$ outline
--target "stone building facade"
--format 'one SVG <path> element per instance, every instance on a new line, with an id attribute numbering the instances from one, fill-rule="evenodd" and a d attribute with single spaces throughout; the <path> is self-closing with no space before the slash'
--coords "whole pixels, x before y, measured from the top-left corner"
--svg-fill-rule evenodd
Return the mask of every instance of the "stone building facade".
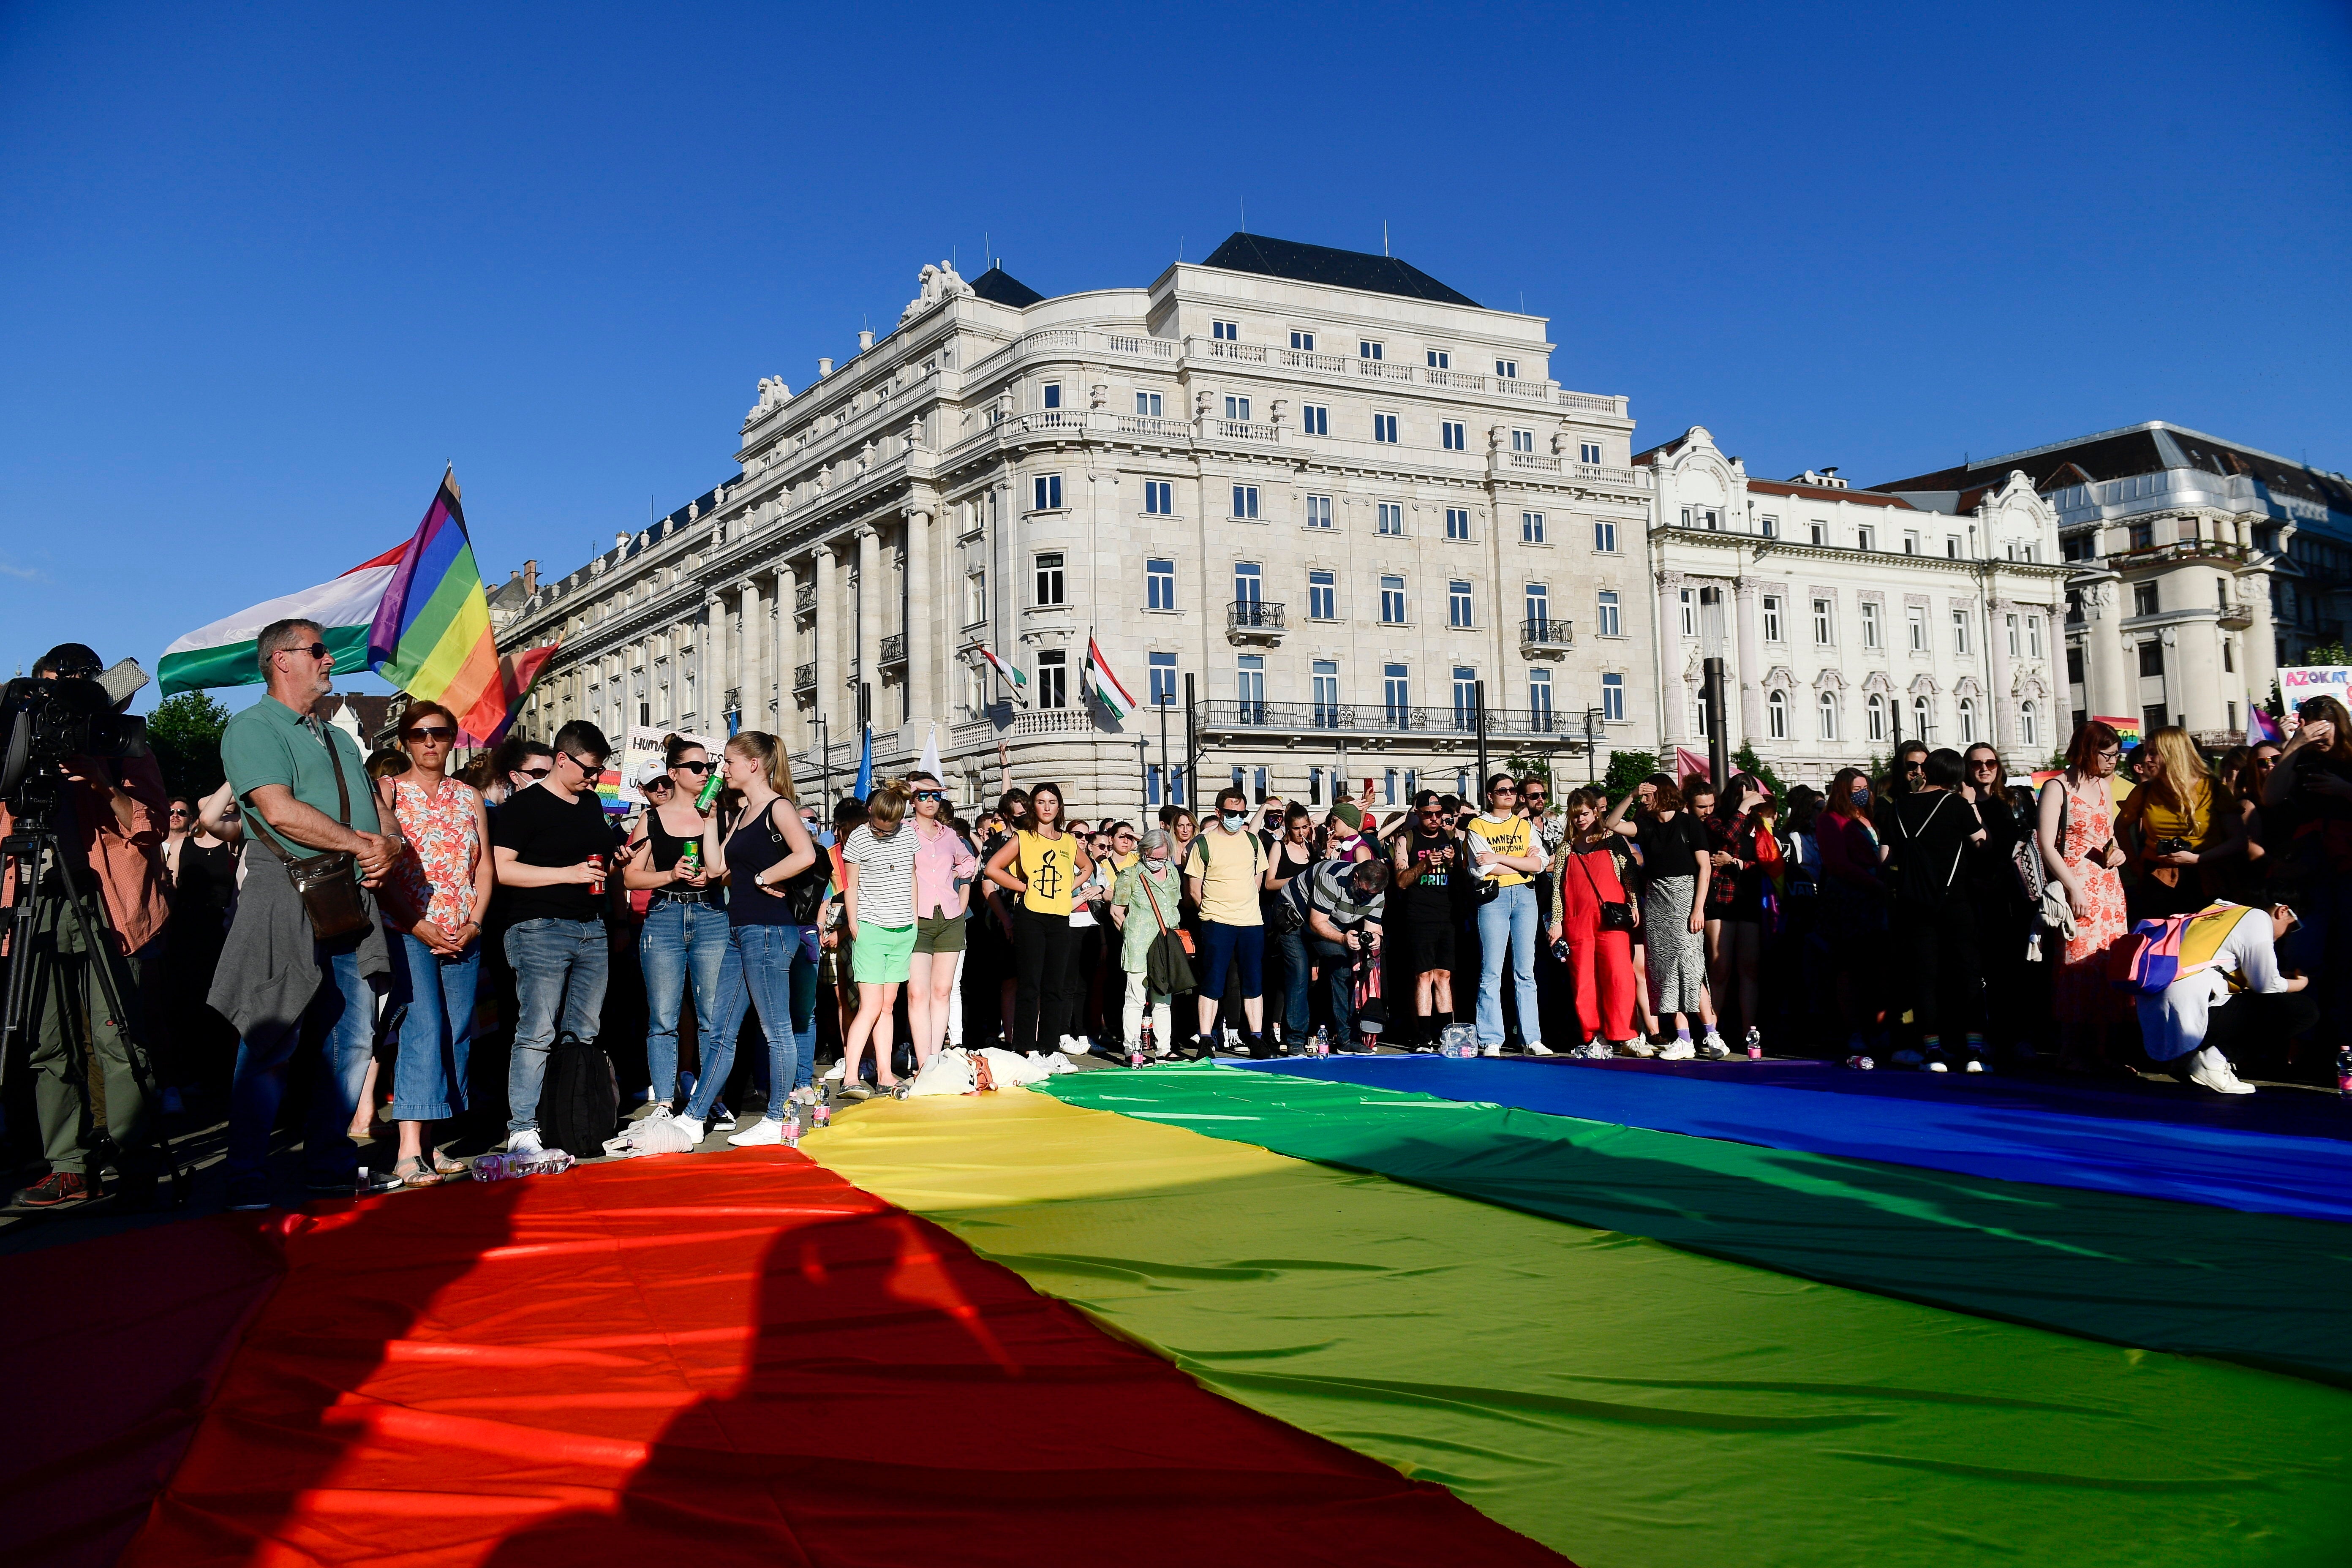
<path id="1" fill-rule="evenodd" d="M 1977 492 L 1965 510 L 1932 511 L 1896 496 L 1851 489 L 1831 470 L 1780 482 L 1754 479 L 1700 426 L 1634 459 L 1655 476 L 1647 545 L 1656 586 L 1655 680 L 1662 746 L 1707 750 L 1701 661 L 1724 658 L 1728 747 L 1746 742 L 1789 783 L 1825 784 L 1836 769 L 1885 757 L 1899 738 L 1958 748 L 1990 740 L 2015 770 L 2038 765 L 2065 741 L 2059 664 L 2067 568 L 2060 562 L 2056 513 L 2021 474 Z"/>
<path id="2" fill-rule="evenodd" d="M 539 580 L 499 627 L 502 647 L 563 642 L 522 716 L 529 733 L 583 716 L 616 733 L 631 723 L 781 732 L 803 783 L 845 781 L 869 721 L 880 771 L 905 766 L 935 731 L 951 785 L 967 803 L 995 790 L 1001 742 L 1018 782 L 1059 778 L 1085 812 L 1128 812 L 1238 776 L 1252 790 L 1326 802 L 1343 776 L 1399 796 L 1414 782 L 1451 788 L 1474 768 L 1481 730 L 1491 755 L 1583 752 L 1588 721 L 1601 753 L 1650 736 L 1649 593 L 1641 552 L 1652 475 L 1633 464 L 1627 400 L 1559 387 L 1542 319 L 1485 308 L 1399 260 L 1235 234 L 1206 263 L 1171 265 L 1152 284 L 1045 299 L 995 268 L 968 283 L 947 266 L 927 267 L 896 329 L 798 393 L 764 378 L 737 442 L 738 475 L 564 577 Z M 1122 719 L 1088 696 L 1082 676 L 1090 638 L 1135 703 Z M 982 649 L 1019 672 L 1027 703 L 1015 702 Z"/>

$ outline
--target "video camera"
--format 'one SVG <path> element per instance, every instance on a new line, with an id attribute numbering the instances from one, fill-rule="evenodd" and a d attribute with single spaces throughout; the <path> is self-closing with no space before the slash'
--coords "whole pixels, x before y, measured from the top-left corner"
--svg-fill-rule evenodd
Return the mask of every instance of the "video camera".
<path id="1" fill-rule="evenodd" d="M 124 659 L 97 677 L 61 673 L 54 678 L 17 678 L 0 688 L 0 796 L 20 818 L 28 799 L 53 800 L 64 761 L 77 755 L 109 761 L 148 754 L 145 720 L 118 711 L 119 705 L 147 682 L 135 660 Z"/>

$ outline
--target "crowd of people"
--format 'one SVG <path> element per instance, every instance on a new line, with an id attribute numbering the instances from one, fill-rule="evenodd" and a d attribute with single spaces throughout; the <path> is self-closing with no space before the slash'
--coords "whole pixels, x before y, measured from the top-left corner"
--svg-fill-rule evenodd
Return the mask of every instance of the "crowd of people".
<path id="1" fill-rule="evenodd" d="M 68 803 L 89 899 L 116 937 L 109 956 L 43 931 L 58 968 L 34 1064 L 46 1173 L 18 1201 L 45 1207 L 89 1196 L 95 1129 L 130 1185 L 152 1180 L 147 1125 L 217 1066 L 226 1089 L 230 1205 L 275 1202 L 267 1163 L 289 1082 L 309 1079 L 303 1174 L 314 1192 L 434 1184 L 466 1168 L 447 1151 L 459 1119 L 494 1113 L 502 1078 L 505 1151 L 538 1156 L 551 1054 L 600 1046 L 679 1146 L 779 1143 L 795 1103 L 897 1091 L 949 1044 L 1140 1060 L 1377 1049 L 1685 1059 L 1798 1054 L 1946 1073 L 2042 1065 L 2090 1075 L 2158 1067 L 2219 1093 L 2251 1092 L 2236 1067 L 2319 1079 L 2352 1023 L 2344 997 L 2352 920 L 2352 720 L 2332 698 L 2304 704 L 2293 740 L 2205 757 L 2184 730 L 2162 729 L 2129 752 L 2104 722 L 2079 725 L 2055 776 L 2025 788 L 1994 747 L 1900 746 L 1880 777 L 1853 767 L 1780 798 L 1757 775 L 1654 774 L 1615 793 L 1496 773 L 1475 802 L 1429 790 L 1384 817 L 1367 793 L 1321 808 L 1222 789 L 1203 816 L 1175 804 L 1141 821 L 1087 817 L 1057 784 L 1002 778 L 995 804 L 966 821 L 936 775 L 918 772 L 824 809 L 802 798 L 778 738 L 746 731 L 712 753 L 680 735 L 631 784 L 643 805 L 617 823 L 595 789 L 614 748 L 585 721 L 453 767 L 458 721 L 430 701 L 407 706 L 394 746 L 372 758 L 312 713 L 334 665 L 317 627 L 289 621 L 260 636 L 268 695 L 232 720 L 220 746 L 226 784 L 207 800 L 164 799 L 152 766 L 80 767 Z M 120 963 L 154 1058 L 144 1076 L 127 1040 L 93 1041 L 100 1095 L 75 1084 L 60 1038 L 98 962 Z M 2134 988 L 2148 921 L 2172 921 L 2168 968 Z M 392 1166 L 361 1181 L 361 1148 L 383 1131 L 395 1140 Z M 503 1042 L 503 1073 L 480 1071 L 479 1047 Z M 743 1126 L 728 1106 L 763 1103 Z"/>

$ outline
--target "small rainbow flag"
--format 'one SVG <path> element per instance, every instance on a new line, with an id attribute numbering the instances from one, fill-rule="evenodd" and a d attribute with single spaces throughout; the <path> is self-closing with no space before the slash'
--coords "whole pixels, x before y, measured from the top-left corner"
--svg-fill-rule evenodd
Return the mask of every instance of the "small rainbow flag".
<path id="1" fill-rule="evenodd" d="M 486 594 L 467 534 L 454 474 L 446 473 L 433 501 L 403 552 L 367 635 L 369 664 L 416 699 L 439 702 L 457 714 L 461 744 L 492 745 L 507 728 L 515 700 L 549 650 L 535 650 L 517 659 L 513 668 L 502 665 L 490 624 Z"/>

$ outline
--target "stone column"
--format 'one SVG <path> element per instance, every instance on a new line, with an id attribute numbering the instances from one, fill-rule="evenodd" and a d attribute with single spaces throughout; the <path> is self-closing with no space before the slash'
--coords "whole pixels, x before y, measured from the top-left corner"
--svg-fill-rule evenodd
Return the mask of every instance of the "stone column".
<path id="1" fill-rule="evenodd" d="M 2021 658 L 2022 654 L 2022 608 L 2012 601 L 1990 597 L 1986 601 L 1990 622 L 1985 628 L 1987 672 L 1990 689 L 1987 695 L 1990 742 L 2005 753 L 2017 738 L 2011 702 L 2007 646 L 2010 616 L 2020 616 Z"/>
<path id="2" fill-rule="evenodd" d="M 908 583 L 908 624 L 905 628 L 911 716 L 919 729 L 940 717 L 935 685 L 936 643 L 947 610 L 940 602 L 936 571 L 938 546 L 932 508 L 914 507 L 907 512 L 903 535 Z"/>
<path id="3" fill-rule="evenodd" d="M 838 636 L 843 609 L 840 600 L 835 552 L 831 544 L 819 544 L 814 552 L 816 596 L 814 632 L 816 684 L 813 717 L 824 721 L 826 742 L 836 747 L 842 740 L 842 683 L 844 677 Z"/>
<path id="4" fill-rule="evenodd" d="M 779 734 L 788 752 L 804 751 L 808 744 L 808 733 L 796 698 L 794 674 L 798 660 L 797 603 L 799 574 L 793 565 L 787 562 L 780 566 L 777 577 L 777 590 L 780 607 L 777 703 Z"/>
<path id="5" fill-rule="evenodd" d="M 1679 593 L 1685 582 L 1683 573 L 1669 571 L 1659 573 L 1656 635 L 1664 682 L 1660 691 L 1660 732 L 1663 742 L 1669 747 L 1685 739 L 1686 705 L 1682 679 L 1685 657 L 1679 633 Z M 1670 762 L 1661 763 L 1671 772 Z"/>
<path id="6" fill-rule="evenodd" d="M 700 687 L 698 696 L 698 723 L 705 732 L 715 734 L 724 732 L 725 693 L 733 683 L 731 672 L 731 650 L 729 632 L 730 610 L 724 589 L 714 591 L 708 602 L 708 632 L 703 651 Z"/>
<path id="7" fill-rule="evenodd" d="M 766 667 L 768 660 L 768 617 L 757 574 L 747 577 L 740 586 L 744 627 L 740 668 L 740 728 L 746 731 L 768 730 Z"/>
<path id="8" fill-rule="evenodd" d="M 881 592 L 886 572 L 878 529 L 870 523 L 856 530 L 859 576 L 856 626 L 857 645 L 856 679 L 866 687 L 870 718 L 877 729 L 884 727 L 879 648 L 883 634 L 884 611 Z M 857 719 L 854 694 L 850 715 L 853 729 Z"/>
<path id="9" fill-rule="evenodd" d="M 1735 582 L 1737 648 L 1741 738 L 1752 745 L 1761 739 L 1769 744 L 1762 721 L 1761 662 L 1759 626 L 1759 584 L 1753 579 L 1743 577 Z"/>
<path id="10" fill-rule="evenodd" d="M 2119 624 L 2124 616 L 2121 581 L 2111 579 L 2093 584 L 2083 591 L 2085 615 L 2085 689 L 2090 716 L 2138 716 L 2136 666 L 2128 661 Z"/>
<path id="11" fill-rule="evenodd" d="M 2267 700 L 2277 676 L 2277 642 L 2272 605 L 2273 574 L 2265 571 L 2247 574 L 2238 578 L 2238 585 L 2251 613 L 2251 625 L 2243 637 L 2242 670 L 2247 708 Z"/>

